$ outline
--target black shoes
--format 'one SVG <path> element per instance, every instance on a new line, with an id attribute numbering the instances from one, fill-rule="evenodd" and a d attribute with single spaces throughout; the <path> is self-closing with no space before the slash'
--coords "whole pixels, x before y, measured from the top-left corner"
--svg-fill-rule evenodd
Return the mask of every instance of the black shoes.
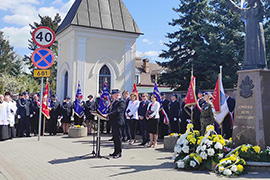
<path id="1" fill-rule="evenodd" d="M 123 156 L 119 153 L 120 154 L 118 154 L 112 157 L 115 159 L 117 159 Z"/>
<path id="2" fill-rule="evenodd" d="M 107 141 L 113 141 L 113 138 L 112 138 Z"/>
<path id="3" fill-rule="evenodd" d="M 109 156 L 116 156 L 116 153 L 111 153 L 113 154 L 109 154 Z"/>

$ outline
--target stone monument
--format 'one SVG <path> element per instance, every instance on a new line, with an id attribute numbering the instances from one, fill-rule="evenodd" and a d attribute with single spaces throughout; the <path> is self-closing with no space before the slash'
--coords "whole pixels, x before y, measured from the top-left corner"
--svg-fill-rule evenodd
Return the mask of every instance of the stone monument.
<path id="1" fill-rule="evenodd" d="M 232 0 L 227 0 L 230 8 L 239 13 L 246 19 L 246 29 L 245 50 L 242 70 L 238 71 L 238 82 L 236 98 L 236 103 L 234 124 L 233 131 L 233 142 L 234 146 L 245 144 L 259 145 L 263 150 L 268 145 L 270 145 L 270 130 L 267 129 L 270 127 L 270 71 L 267 69 L 265 45 L 263 26 L 264 8 L 263 4 L 261 0 L 248 0 L 248 4 L 246 8 L 241 8 L 235 4 Z"/>

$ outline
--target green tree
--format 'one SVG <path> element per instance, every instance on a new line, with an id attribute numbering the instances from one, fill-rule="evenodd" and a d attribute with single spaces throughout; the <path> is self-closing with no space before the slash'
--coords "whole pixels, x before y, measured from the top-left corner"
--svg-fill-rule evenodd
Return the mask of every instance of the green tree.
<path id="1" fill-rule="evenodd" d="M 42 26 L 46 26 L 50 28 L 51 28 L 55 33 L 58 28 L 60 24 L 61 20 L 61 18 L 59 14 L 57 13 L 53 20 L 52 18 L 48 16 L 44 16 L 38 15 L 40 19 L 40 22 L 34 22 L 32 26 L 32 24 L 29 24 L 31 28 L 31 35 L 36 28 Z M 50 69 L 51 71 L 51 77 L 49 78 L 50 88 L 54 94 L 56 91 L 56 86 L 57 68 L 57 59 L 58 49 L 58 45 L 57 41 L 55 41 L 52 46 L 48 47 L 54 54 L 55 59 L 54 63 Z M 34 68 L 35 68 L 31 60 L 31 56 L 26 55 L 24 56 L 24 60 L 30 67 L 31 72 Z M 28 47 L 31 51 L 35 51 L 38 47 L 34 42 L 32 38 L 31 39 L 27 41 L 29 42 Z M 36 79 L 38 80 L 39 83 L 40 81 L 40 79 Z"/>
<path id="2" fill-rule="evenodd" d="M 170 25 L 179 27 L 178 31 L 171 33 L 167 33 L 167 38 L 169 39 L 169 43 L 165 44 L 168 48 L 168 50 L 163 50 L 159 57 L 170 60 L 165 62 L 158 62 L 158 64 L 166 68 L 168 72 L 161 75 L 159 82 L 168 84 L 171 87 L 178 90 L 187 90 L 189 83 L 192 66 L 194 70 L 194 75 L 197 79 L 196 86 L 201 89 L 210 89 L 214 88 L 219 70 L 219 65 L 223 66 L 223 84 L 225 88 L 234 87 L 237 82 L 237 78 L 236 71 L 240 69 L 243 57 L 244 43 L 244 24 L 240 16 L 229 9 L 225 0 L 180 0 L 179 7 L 172 9 L 179 14 L 179 19 L 173 19 Z"/>
<path id="3" fill-rule="evenodd" d="M 18 76 L 20 73 L 22 68 L 21 61 L 18 59 L 17 58 L 16 54 L 14 51 L 12 46 L 10 46 L 9 41 L 5 39 L 3 32 L 0 31 L 0 60 L 1 64 L 0 68 L 0 72 L 5 74 L 9 74 L 14 76 Z"/>

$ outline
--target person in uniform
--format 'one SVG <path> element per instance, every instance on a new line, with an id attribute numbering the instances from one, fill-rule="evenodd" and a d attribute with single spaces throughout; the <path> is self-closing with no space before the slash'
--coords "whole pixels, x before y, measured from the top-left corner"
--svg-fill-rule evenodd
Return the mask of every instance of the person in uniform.
<path id="1" fill-rule="evenodd" d="M 8 103 L 4 101 L 4 97 L 1 93 L 0 95 L 0 141 L 3 141 L 8 139 L 9 138 L 8 129 L 8 121 L 10 118 L 10 112 L 9 105 Z"/>
<path id="2" fill-rule="evenodd" d="M 225 95 L 229 111 L 229 112 L 222 123 L 223 133 L 223 135 L 225 139 L 230 139 L 228 138 L 232 137 L 233 120 L 233 116 L 235 105 L 235 100 L 231 97 L 229 96 L 228 91 L 225 90 Z"/>
<path id="3" fill-rule="evenodd" d="M 123 131 L 122 132 L 123 142 L 130 141 L 131 139 L 131 133 L 129 125 L 127 122 L 126 116 L 124 115 L 125 122 Z M 128 105 L 130 100 L 129 96 L 129 92 L 126 90 L 125 89 L 122 93 L 122 97 L 124 100 L 126 104 L 125 107 L 125 112 Z"/>
<path id="4" fill-rule="evenodd" d="M 148 105 L 151 102 L 148 99 L 148 95 L 149 94 L 145 93 L 143 95 L 142 93 L 141 99 L 142 99 L 139 105 L 138 112 L 139 119 L 141 131 L 142 141 L 141 145 L 140 143 L 139 145 L 145 146 L 149 141 L 149 135 L 147 127 L 147 124 L 146 113 Z"/>
<path id="5" fill-rule="evenodd" d="M 178 101 L 177 100 L 177 96 L 176 94 L 172 94 L 171 96 L 171 100 L 168 106 L 168 112 L 170 127 L 171 133 L 179 133 L 179 117 L 180 105 Z"/>
<path id="6" fill-rule="evenodd" d="M 15 115 L 17 111 L 17 109 L 16 102 L 12 100 L 10 96 L 11 96 L 10 92 L 6 92 L 5 95 L 5 101 L 8 103 L 9 111 L 8 128 L 8 134 L 10 139 L 14 138 L 15 136 L 15 130 L 14 126 L 15 122 Z"/>
<path id="7" fill-rule="evenodd" d="M 114 157 L 112 158 L 120 158 L 122 155 L 122 132 L 123 128 L 125 121 L 124 123 L 125 105 L 126 107 L 125 102 L 124 100 L 120 98 L 120 93 L 118 89 L 113 89 L 111 95 L 113 101 L 111 107 L 110 112 L 104 117 L 109 117 L 109 120 L 111 124 L 112 128 L 113 139 L 114 145 L 114 152 L 109 155 Z"/>
<path id="8" fill-rule="evenodd" d="M 193 123 L 194 127 L 193 129 L 195 130 L 199 130 L 200 132 L 201 128 L 200 118 L 201 110 L 202 106 L 204 102 L 203 96 L 203 92 L 199 90 L 197 94 L 197 101 L 196 105 L 193 110 L 194 114 L 193 112 Z"/>
<path id="9" fill-rule="evenodd" d="M 48 126 L 49 125 L 48 129 L 51 136 L 52 135 L 56 135 L 57 133 L 57 124 L 58 118 L 60 115 L 61 114 L 60 103 L 57 99 L 57 96 L 56 95 L 52 95 L 51 103 L 50 118 Z"/>
<path id="10" fill-rule="evenodd" d="M 33 116 L 32 107 L 31 103 L 29 99 L 27 99 L 28 95 L 27 91 L 26 93 L 25 91 L 22 98 L 18 100 L 17 109 L 17 115 L 19 120 L 20 126 L 20 137 L 22 137 L 24 136 L 24 132 L 26 133 L 26 137 L 30 137 L 30 129 L 31 123 L 30 118 Z"/>
<path id="11" fill-rule="evenodd" d="M 206 127 L 209 125 L 214 125 L 215 118 L 214 115 L 213 110 L 214 112 L 214 107 L 211 101 L 212 97 L 211 93 L 210 92 L 206 92 L 208 93 L 205 93 L 204 97 L 204 101 L 205 101 L 203 105 L 202 104 L 201 116 L 200 114 L 201 130 L 201 135 L 204 135 L 205 133 Z"/>
<path id="12" fill-rule="evenodd" d="M 180 133 L 182 134 L 186 132 L 187 125 L 189 122 L 191 118 L 190 117 L 191 113 L 191 109 L 189 107 L 185 107 L 186 101 L 186 95 L 183 95 L 181 101 L 182 101 L 180 107 Z"/>
<path id="13" fill-rule="evenodd" d="M 61 108 L 62 113 L 61 113 L 63 117 L 62 119 L 63 133 L 64 134 L 68 134 L 69 124 L 71 123 L 72 109 L 72 104 L 69 97 L 67 95 L 63 101 Z"/>
<path id="14" fill-rule="evenodd" d="M 83 122 L 84 118 L 84 115 L 80 116 L 75 111 L 76 101 L 74 101 L 73 104 L 74 116 L 73 114 L 74 118 L 74 123 L 75 125 L 79 125 L 81 126 Z M 83 112 L 85 112 L 85 103 L 82 99 L 82 95 L 78 95 L 80 96 L 76 97 L 78 105 L 77 103 L 77 105 L 82 107 L 83 108 Z"/>
<path id="15" fill-rule="evenodd" d="M 161 112 L 163 111 L 159 111 L 160 118 L 159 125 L 159 138 L 162 139 L 164 138 L 164 136 L 168 135 L 168 125 L 165 124 L 163 120 L 165 119 L 163 118 L 165 118 L 163 113 Z M 166 99 L 166 94 L 164 93 L 160 93 L 161 97 L 161 102 L 160 102 L 162 107 L 164 110 L 166 114 L 168 114 L 168 110 L 169 100 Z"/>
<path id="16" fill-rule="evenodd" d="M 92 111 L 96 110 L 95 109 L 95 102 L 93 101 L 93 97 L 94 96 L 90 95 L 89 94 L 88 99 L 85 103 L 85 109 L 86 121 L 87 131 L 88 135 L 90 135 L 92 131 L 92 125 L 94 118 L 94 117 L 91 112 Z"/>
<path id="17" fill-rule="evenodd" d="M 131 136 L 131 140 L 129 142 L 130 145 L 134 144 L 135 140 L 136 133 L 138 120 L 138 110 L 140 102 L 139 102 L 138 98 L 138 94 L 134 92 L 133 91 L 130 95 L 130 100 L 127 107 L 125 112 L 125 116 L 127 120 L 128 125 L 130 128 Z"/>
<path id="18" fill-rule="evenodd" d="M 40 98 L 39 94 L 35 94 L 33 97 L 33 117 L 31 119 L 31 127 L 32 133 L 36 136 L 38 134 L 39 120 L 40 104 L 39 98 Z"/>

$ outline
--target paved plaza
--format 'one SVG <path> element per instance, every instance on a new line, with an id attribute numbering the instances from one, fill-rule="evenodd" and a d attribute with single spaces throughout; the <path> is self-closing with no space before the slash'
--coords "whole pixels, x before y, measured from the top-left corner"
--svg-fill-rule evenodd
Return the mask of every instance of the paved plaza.
<path id="1" fill-rule="evenodd" d="M 95 158 L 89 159 L 79 158 L 82 156 L 92 152 L 92 136 L 80 138 L 69 138 L 60 134 L 57 136 L 49 136 L 41 137 L 41 141 L 37 141 L 37 137 L 27 138 L 16 138 L 8 141 L 0 142 L 0 180 L 15 180 L 19 179 L 26 180 L 82 180 L 87 179 L 91 180 L 114 179 L 136 180 L 139 179 L 168 180 L 173 179 L 194 180 L 198 179 L 203 180 L 221 179 L 216 174 L 207 172 L 189 171 L 174 170 L 171 158 L 173 152 L 164 151 L 162 142 L 160 142 L 157 148 L 145 148 L 135 144 L 131 146 L 124 142 L 123 157 L 119 159 L 99 159 Z M 101 155 L 108 156 L 113 150 L 113 143 L 107 140 L 111 137 L 104 135 L 103 134 L 101 144 Z M 270 173 L 261 173 L 253 172 L 236 179 L 266 179 L 270 178 Z"/>

